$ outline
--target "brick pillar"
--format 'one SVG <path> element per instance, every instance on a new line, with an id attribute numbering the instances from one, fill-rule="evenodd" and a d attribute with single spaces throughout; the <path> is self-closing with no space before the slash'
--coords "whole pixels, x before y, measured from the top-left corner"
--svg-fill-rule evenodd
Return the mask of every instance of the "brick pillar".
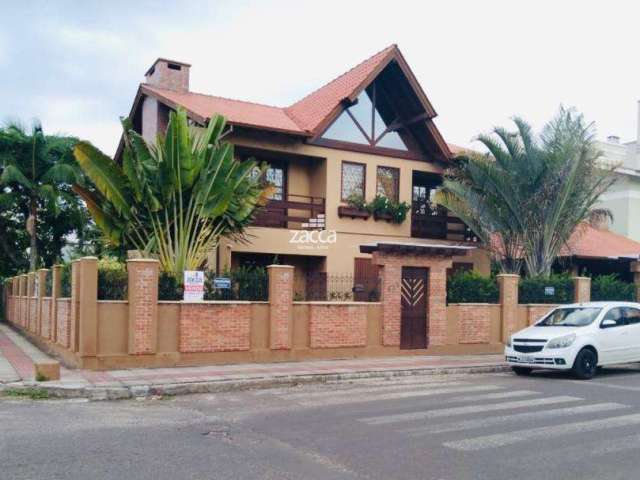
<path id="1" fill-rule="evenodd" d="M 28 277 L 25 273 L 19 276 L 19 287 L 20 295 L 19 306 L 18 325 L 22 327 L 22 328 L 26 328 L 27 324 L 26 322 L 27 320 L 28 299 L 27 295 L 28 289 Z"/>
<path id="2" fill-rule="evenodd" d="M 30 332 L 35 333 L 36 331 L 37 320 L 36 307 L 35 295 L 36 283 L 36 272 L 29 272 L 27 278 L 27 294 L 28 298 L 27 303 L 27 328 Z"/>
<path id="3" fill-rule="evenodd" d="M 158 313 L 158 291 L 159 261 L 154 259 L 127 259 L 129 316 L 128 333 L 128 350 L 130 354 L 152 354 L 157 352 Z"/>
<path id="4" fill-rule="evenodd" d="M 36 310 L 36 333 L 41 336 L 42 336 L 43 297 L 45 296 L 46 292 L 46 280 L 49 270 L 44 268 L 38 270 L 36 274 L 37 282 L 36 295 L 37 299 Z"/>
<path id="5" fill-rule="evenodd" d="M 430 263 L 428 273 L 427 322 L 428 320 L 428 346 L 446 345 L 447 339 L 446 291 L 447 271 L 452 265 L 452 261 L 450 260 L 434 260 Z"/>
<path id="6" fill-rule="evenodd" d="M 591 287 L 591 277 L 579 277 L 577 276 L 572 278 L 574 285 L 574 303 L 585 303 L 590 301 Z"/>
<path id="7" fill-rule="evenodd" d="M 71 308 L 69 323 L 69 349 L 73 352 L 78 352 L 78 337 L 79 319 L 80 285 L 81 281 L 80 274 L 80 260 L 74 260 L 71 264 L 71 273 L 70 310 Z"/>
<path id="8" fill-rule="evenodd" d="M 79 355 L 83 357 L 94 356 L 97 354 L 98 327 L 97 284 L 98 280 L 97 275 L 97 257 L 82 257 L 76 268 L 78 272 L 79 288 L 78 316 L 77 320 L 78 324 L 78 338 L 77 342 Z"/>
<path id="9" fill-rule="evenodd" d="M 502 340 L 504 343 L 516 329 L 518 310 L 518 291 L 519 275 L 513 274 L 499 274 L 497 276 L 500 292 L 501 315 L 502 335 Z"/>
<path id="10" fill-rule="evenodd" d="M 640 261 L 633 261 L 630 265 L 630 270 L 633 274 L 634 283 L 635 287 L 635 291 L 636 301 L 640 301 Z"/>
<path id="11" fill-rule="evenodd" d="M 294 267 L 281 265 L 271 265 L 267 267 L 269 287 L 270 323 L 270 348 L 274 350 L 291 348 L 293 331 L 292 326 L 292 314 Z"/>
<path id="12" fill-rule="evenodd" d="M 50 340 L 55 343 L 57 340 L 57 313 L 58 309 L 57 300 L 61 295 L 61 265 L 54 265 L 51 272 L 52 278 L 51 303 L 51 311 L 50 315 L 51 329 Z"/>
<path id="13" fill-rule="evenodd" d="M 374 251 L 371 263 L 381 265 L 380 273 L 382 280 L 382 293 L 381 298 L 383 314 L 382 317 L 382 344 L 385 346 L 400 346 L 401 312 L 401 275 L 402 267 L 400 262 L 392 261 Z"/>

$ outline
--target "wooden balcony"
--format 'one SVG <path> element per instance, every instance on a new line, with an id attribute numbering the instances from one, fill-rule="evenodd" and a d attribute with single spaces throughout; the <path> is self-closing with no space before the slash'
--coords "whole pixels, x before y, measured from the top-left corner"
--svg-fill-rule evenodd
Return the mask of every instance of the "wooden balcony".
<path id="1" fill-rule="evenodd" d="M 318 215 L 325 215 L 325 199 L 322 197 L 316 197 L 301 195 L 290 194 L 286 196 L 286 200 L 270 200 L 268 204 L 258 213 L 253 223 L 253 226 L 264 227 L 293 229 L 324 228 L 324 221 L 318 222 L 312 222 L 309 226 L 310 220 L 318 219 Z"/>
<path id="2" fill-rule="evenodd" d="M 427 202 L 413 202 L 411 213 L 411 236 L 417 238 L 445 239 L 450 240 L 472 242 L 477 242 L 478 240 L 471 230 L 466 226 L 462 220 L 457 217 L 450 215 L 447 210 L 439 206 L 433 206 Z"/>

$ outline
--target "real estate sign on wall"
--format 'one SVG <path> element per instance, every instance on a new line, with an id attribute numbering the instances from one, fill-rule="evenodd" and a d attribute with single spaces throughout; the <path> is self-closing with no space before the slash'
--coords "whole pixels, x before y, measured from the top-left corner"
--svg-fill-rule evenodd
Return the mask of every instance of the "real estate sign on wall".
<path id="1" fill-rule="evenodd" d="M 202 301 L 204 297 L 204 271 L 184 271 L 184 292 L 183 297 L 184 301 Z"/>

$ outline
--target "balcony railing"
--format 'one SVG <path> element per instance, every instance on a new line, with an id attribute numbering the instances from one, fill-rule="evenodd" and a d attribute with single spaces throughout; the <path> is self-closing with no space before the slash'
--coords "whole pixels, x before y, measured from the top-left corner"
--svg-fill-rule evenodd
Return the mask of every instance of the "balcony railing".
<path id="1" fill-rule="evenodd" d="M 446 209 L 440 206 L 436 206 L 432 205 L 428 202 L 414 202 L 412 206 L 411 215 L 411 236 L 418 238 L 447 239 L 452 240 L 472 242 L 477 242 L 478 240 L 471 230 L 466 226 L 462 220 L 457 217 L 449 215 Z"/>
<path id="2" fill-rule="evenodd" d="M 323 197 L 318 197 L 290 194 L 286 196 L 286 200 L 270 200 L 268 204 L 258 213 L 253 223 L 254 226 L 264 227 L 298 229 L 311 228 L 324 228 L 325 200 Z"/>

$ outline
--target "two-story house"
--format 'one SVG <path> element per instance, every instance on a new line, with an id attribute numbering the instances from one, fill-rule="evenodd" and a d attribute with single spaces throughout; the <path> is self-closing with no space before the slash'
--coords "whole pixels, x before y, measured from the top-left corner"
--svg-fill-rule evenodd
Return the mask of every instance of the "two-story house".
<path id="1" fill-rule="evenodd" d="M 361 253 L 361 245 L 379 241 L 428 244 L 439 243 L 467 243 L 473 240 L 471 233 L 461 221 L 431 203 L 430 199 L 452 157 L 452 152 L 435 125 L 436 112 L 397 46 L 393 44 L 288 107 L 276 107 L 191 92 L 189 88 L 190 64 L 159 58 L 147 71 L 145 82 L 140 85 L 130 114 L 135 128 L 151 141 L 167 125 L 169 110 L 183 107 L 196 125 L 203 125 L 216 113 L 224 115 L 232 129 L 227 137 L 234 145 L 239 159 L 251 157 L 270 163 L 267 180 L 277 187 L 270 202 L 257 217 L 244 243 L 224 239 L 210 261 L 218 270 L 242 264 L 269 265 L 277 255 L 279 262 L 294 265 L 299 286 L 308 272 L 345 273 L 362 278 L 376 275 L 368 254 Z M 412 206 L 404 222 L 396 224 L 348 207 L 347 199 L 360 196 L 370 202 L 378 193 L 395 202 L 406 202 Z M 488 275 L 491 264 L 484 249 L 474 249 L 469 255 L 454 259 L 454 268 L 473 268 Z"/>

